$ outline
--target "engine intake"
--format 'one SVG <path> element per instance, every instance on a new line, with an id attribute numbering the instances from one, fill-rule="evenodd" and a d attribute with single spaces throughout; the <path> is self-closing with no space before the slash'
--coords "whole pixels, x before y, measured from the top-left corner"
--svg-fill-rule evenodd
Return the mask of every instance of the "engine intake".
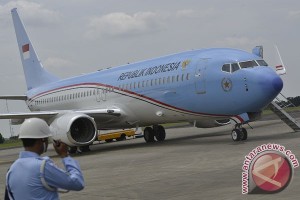
<path id="1" fill-rule="evenodd" d="M 83 146 L 91 144 L 95 139 L 97 135 L 97 131 L 96 124 L 94 121 L 94 119 L 89 116 L 85 114 L 71 113 L 67 113 L 57 118 L 56 117 L 52 123 L 51 122 L 50 128 L 53 133 L 53 139 L 56 140 L 60 140 L 70 146 Z"/>

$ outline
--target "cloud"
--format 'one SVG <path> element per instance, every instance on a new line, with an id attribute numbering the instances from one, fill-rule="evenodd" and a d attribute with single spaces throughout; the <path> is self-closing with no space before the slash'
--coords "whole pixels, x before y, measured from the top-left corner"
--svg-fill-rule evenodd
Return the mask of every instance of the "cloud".
<path id="1" fill-rule="evenodd" d="M 263 39 L 251 38 L 243 36 L 239 37 L 237 36 L 233 36 L 235 37 L 227 37 L 222 40 L 219 40 L 215 42 L 215 45 L 220 46 L 238 47 L 241 47 L 250 46 L 254 44 L 260 44 L 262 40 Z"/>
<path id="2" fill-rule="evenodd" d="M 191 9 L 186 9 L 182 10 L 178 10 L 176 13 L 176 16 L 180 18 L 192 17 L 196 17 L 197 15 L 195 11 Z"/>
<path id="3" fill-rule="evenodd" d="M 192 9 L 184 9 L 176 11 L 175 17 L 176 16 L 178 18 L 196 18 L 204 20 L 208 18 L 209 17 L 213 16 L 215 13 L 216 12 L 214 8 L 205 8 L 205 11 L 204 9 L 199 11 L 199 10 L 196 11 Z"/>
<path id="4" fill-rule="evenodd" d="M 300 18 L 300 10 L 296 10 L 298 11 L 289 11 L 288 16 L 291 18 L 295 18 L 296 19 Z"/>
<path id="5" fill-rule="evenodd" d="M 150 33 L 155 31 L 160 30 L 162 24 L 160 21 L 161 17 L 159 14 L 152 12 L 138 12 L 131 15 L 126 13 L 120 12 L 111 13 L 100 17 L 94 17 L 89 20 L 88 26 L 88 30 L 85 35 L 89 38 L 94 38 L 100 35 L 115 37 L 126 36 L 133 36 Z"/>
<path id="6" fill-rule="evenodd" d="M 26 24 L 30 24 L 47 25 L 57 23 L 61 20 L 60 19 L 61 15 L 56 11 L 50 10 L 45 8 L 41 5 L 37 3 L 21 0 L 19 1 L 10 1 L 4 5 L 0 5 L 0 17 L 7 20 L 10 20 L 10 10 L 13 8 L 17 8 L 20 14 L 21 12 L 22 16 L 22 19 L 26 20 Z M 22 13 L 24 13 L 24 17 L 23 15 Z"/>
<path id="7" fill-rule="evenodd" d="M 197 12 L 192 9 L 183 9 L 172 12 L 168 11 L 159 11 L 153 12 L 149 11 L 143 12 L 139 12 L 132 14 L 121 12 L 116 12 L 101 16 L 96 16 L 89 19 L 88 23 L 87 31 L 85 32 L 85 36 L 90 39 L 93 39 L 101 37 L 122 37 L 124 36 L 129 37 L 133 37 L 146 34 L 150 34 L 161 31 L 171 26 L 168 24 L 173 23 L 171 24 L 177 23 L 177 20 L 182 20 L 194 18 L 200 19 L 204 20 L 205 19 L 214 13 L 212 8 L 208 8 L 201 12 Z"/>
<path id="8" fill-rule="evenodd" d="M 53 69 L 50 71 L 55 70 L 53 71 L 58 71 L 62 69 L 63 68 L 71 68 L 69 67 L 76 65 L 73 62 L 62 58 L 54 57 L 50 57 L 46 59 L 43 63 L 44 67 L 47 69 Z"/>

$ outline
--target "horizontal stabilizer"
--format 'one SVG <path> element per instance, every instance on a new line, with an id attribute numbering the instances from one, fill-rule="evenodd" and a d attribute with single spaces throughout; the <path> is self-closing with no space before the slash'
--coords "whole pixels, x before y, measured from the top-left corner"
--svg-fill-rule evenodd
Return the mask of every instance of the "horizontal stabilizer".
<path id="1" fill-rule="evenodd" d="M 21 100 L 26 101 L 28 99 L 26 95 L 2 95 L 1 97 L 0 95 L 0 99 L 5 100 Z"/>

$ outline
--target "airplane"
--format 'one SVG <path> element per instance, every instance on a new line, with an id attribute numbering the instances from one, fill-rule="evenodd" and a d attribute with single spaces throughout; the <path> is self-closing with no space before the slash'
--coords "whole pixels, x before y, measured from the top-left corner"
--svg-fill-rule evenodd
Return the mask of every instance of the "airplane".
<path id="1" fill-rule="evenodd" d="M 255 47 L 251 53 L 242 50 L 227 48 L 211 48 L 187 51 L 148 60 L 100 70 L 87 74 L 65 79 L 61 79 L 47 71 L 41 63 L 21 21 L 16 8 L 11 11 L 27 87 L 25 95 L 0 96 L 1 99 L 25 101 L 31 112 L 23 113 L 6 113 L 0 114 L 0 119 L 11 119 L 11 124 L 21 124 L 25 119 L 35 117 L 45 120 L 48 124 L 53 133 L 53 139 L 62 141 L 71 146 L 77 146 L 88 147 L 95 139 L 97 135 L 97 130 L 118 129 L 144 127 L 144 138 L 147 143 L 158 141 L 164 141 L 166 136 L 165 129 L 162 124 L 169 123 L 188 122 L 198 128 L 207 128 L 225 125 L 234 122 L 234 127 L 231 133 L 232 141 L 247 140 L 247 131 L 243 125 L 260 117 L 263 109 L 279 94 L 283 87 L 282 79 L 263 59 L 262 46 Z"/>

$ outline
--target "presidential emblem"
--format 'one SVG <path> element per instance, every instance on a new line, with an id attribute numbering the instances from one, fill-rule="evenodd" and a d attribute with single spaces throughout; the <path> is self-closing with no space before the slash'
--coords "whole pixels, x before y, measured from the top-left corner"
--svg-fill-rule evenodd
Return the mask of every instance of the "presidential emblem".
<path id="1" fill-rule="evenodd" d="M 221 82 L 221 85 L 223 89 L 225 92 L 229 92 L 232 88 L 232 81 L 228 78 L 223 78 Z"/>
<path id="2" fill-rule="evenodd" d="M 186 60 L 182 62 L 182 70 L 185 70 L 187 66 L 191 61 L 190 60 Z"/>

